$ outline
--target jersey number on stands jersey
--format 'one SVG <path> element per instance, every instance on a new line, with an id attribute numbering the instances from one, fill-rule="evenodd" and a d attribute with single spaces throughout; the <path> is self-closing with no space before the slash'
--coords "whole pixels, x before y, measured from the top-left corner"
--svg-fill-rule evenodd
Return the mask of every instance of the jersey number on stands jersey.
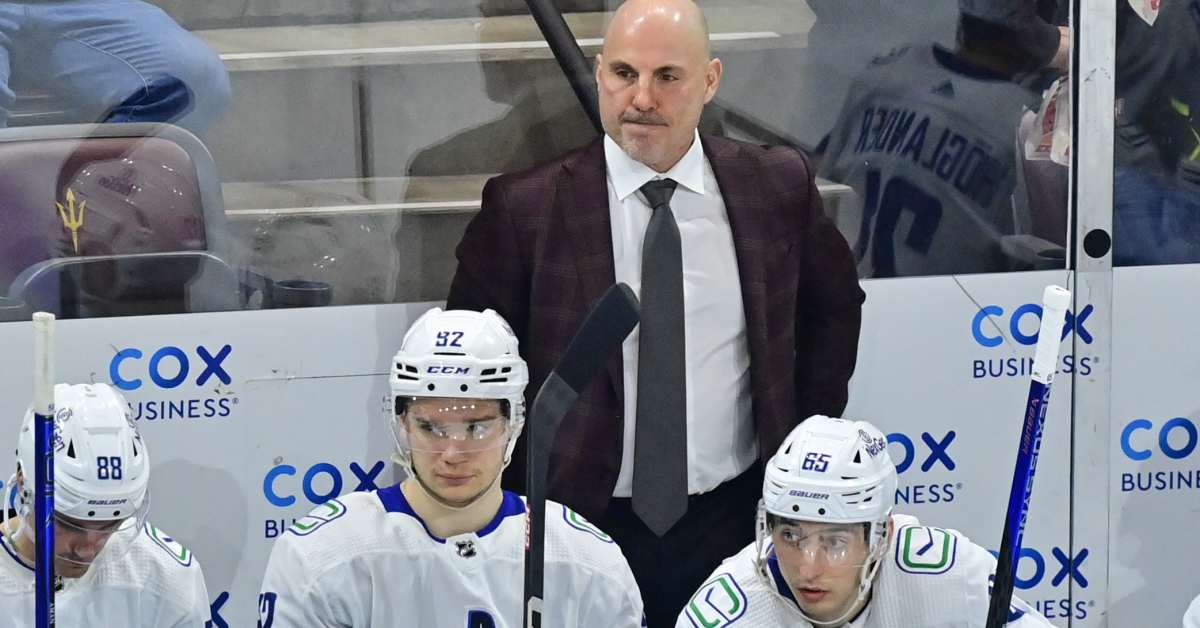
<path id="1" fill-rule="evenodd" d="M 122 461 L 119 456 L 108 457 L 102 456 L 97 458 L 97 478 L 101 480 L 119 480 L 123 479 Z"/>
<path id="2" fill-rule="evenodd" d="M 914 216 L 912 225 L 905 239 L 905 245 L 921 253 L 928 252 L 943 214 L 942 202 L 935 196 L 930 195 L 902 176 L 894 176 L 882 185 L 880 170 L 872 169 L 867 172 L 863 216 L 857 247 L 859 260 L 865 255 L 867 244 L 871 241 L 874 277 L 896 277 L 894 241 L 896 228 L 902 211 L 911 211 Z M 868 239 L 872 217 L 875 225 L 873 237 Z"/>
<path id="3" fill-rule="evenodd" d="M 466 628 L 496 628 L 496 624 L 494 619 L 487 611 L 479 610 L 471 610 L 468 614 Z"/>

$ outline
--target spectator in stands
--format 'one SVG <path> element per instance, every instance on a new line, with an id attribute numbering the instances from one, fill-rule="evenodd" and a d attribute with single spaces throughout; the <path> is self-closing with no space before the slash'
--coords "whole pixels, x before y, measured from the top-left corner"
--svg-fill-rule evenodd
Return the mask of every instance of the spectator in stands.
<path id="1" fill-rule="evenodd" d="M 1200 263 L 1200 80 L 1195 69 L 1200 66 L 1200 15 L 1196 3 L 1183 0 L 1163 0 L 1159 4 L 1118 2 L 1117 16 L 1115 166 L 1113 244 L 1113 264 L 1124 265 Z M 1133 8 L 1132 4 L 1141 4 L 1143 13 Z"/>
<path id="2" fill-rule="evenodd" d="M 447 302 L 452 309 L 496 309 L 512 324 L 531 367 L 531 393 L 539 388 L 589 308 L 614 280 L 628 283 L 642 296 L 642 324 L 604 374 L 593 381 L 561 424 L 551 455 L 550 497 L 570 505 L 609 532 L 625 552 L 644 595 L 649 628 L 672 626 L 686 600 L 723 558 L 749 543 L 762 477 L 761 456 L 769 456 L 799 419 L 818 412 L 838 412 L 847 401 L 847 384 L 854 367 L 864 294 L 857 285 L 850 248 L 825 216 L 808 158 L 792 148 L 764 147 L 697 133 L 701 112 L 717 91 L 724 66 L 710 55 L 705 18 L 692 0 L 629 0 L 618 9 L 608 27 L 596 72 L 605 137 L 546 165 L 489 180 L 483 192 L 482 206 L 457 249 L 459 264 Z M 518 487 L 526 449 L 519 442 L 508 485 Z"/>
<path id="3" fill-rule="evenodd" d="M 839 225 L 854 244 L 861 277 L 883 277 L 1003 271 L 1009 267 L 1001 246 L 1002 238 L 1028 230 L 1029 216 L 1014 216 L 1013 197 L 1017 179 L 1016 133 L 1024 111 L 1037 109 L 1038 94 L 1021 84 L 1022 78 L 1048 64 L 1065 62 L 1066 54 L 1057 55 L 1066 33 L 1037 17 L 1032 4 L 1021 0 L 960 0 L 958 47 L 952 51 L 935 43 L 913 44 L 878 57 L 857 78 L 826 144 L 820 167 L 821 176 L 853 186 L 860 202 L 856 212 L 839 217 Z"/>
<path id="4" fill-rule="evenodd" d="M 51 2 L 25 1 L 0 1 L 0 126 L 5 126 L 16 97 L 15 84 L 48 92 L 66 101 L 79 122 L 172 122 L 199 134 L 212 125 L 229 106 L 230 82 L 221 60 L 211 48 L 183 28 L 159 8 L 141 0 L 56 0 Z"/>

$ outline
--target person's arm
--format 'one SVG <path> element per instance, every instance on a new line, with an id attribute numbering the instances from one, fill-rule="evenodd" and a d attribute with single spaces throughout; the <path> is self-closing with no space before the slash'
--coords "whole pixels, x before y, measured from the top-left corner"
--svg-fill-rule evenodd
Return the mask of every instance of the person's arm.
<path id="1" fill-rule="evenodd" d="M 203 628 L 211 619 L 211 607 L 203 573 L 199 561 L 193 556 L 193 563 L 190 568 L 185 571 L 186 576 L 189 580 L 188 587 L 191 594 L 190 604 L 186 611 L 186 618 L 178 625 L 182 627 L 195 628 Z"/>
<path id="2" fill-rule="evenodd" d="M 962 548 L 959 552 L 959 564 L 955 567 L 962 570 L 961 583 L 966 589 L 969 598 L 975 602 L 967 607 L 973 618 L 985 618 L 990 602 L 990 582 L 997 569 L 997 560 L 990 552 L 965 537 L 956 531 L 950 530 L 959 540 L 957 545 Z M 1032 605 L 1022 599 L 1014 593 L 1011 598 L 1009 614 L 1010 618 L 1015 614 L 1020 615 L 1006 624 L 1010 628 L 1054 628 L 1054 624 Z"/>
<path id="3" fill-rule="evenodd" d="M 1055 70 L 1066 73 L 1070 66 L 1070 42 L 1071 36 L 1069 27 L 1065 26 L 1059 26 L 1059 46 L 1051 60 L 1046 67 Z"/>
<path id="4" fill-rule="evenodd" d="M 802 176 L 809 190 L 806 204 L 801 208 L 800 270 L 797 294 L 795 365 L 795 385 L 797 421 L 814 414 L 839 415 L 847 404 L 848 384 L 856 363 L 862 306 L 866 296 L 859 286 L 854 257 L 845 239 L 826 215 L 810 161 L 801 152 Z"/>
<path id="5" fill-rule="evenodd" d="M 527 329 L 529 286 L 529 275 L 520 252 L 518 234 L 507 206 L 506 188 L 501 179 L 493 178 L 486 183 L 482 193 L 481 210 L 470 222 L 456 250 L 458 265 L 447 299 L 447 309 L 463 309 L 481 311 L 488 308 L 496 310 L 513 328 L 518 338 L 524 339 Z"/>
<path id="6" fill-rule="evenodd" d="M 334 621 L 313 573 L 296 544 L 297 537 L 285 534 L 278 537 L 272 549 L 258 600 L 259 619 L 258 626 L 262 628 L 345 628 L 345 624 Z"/>

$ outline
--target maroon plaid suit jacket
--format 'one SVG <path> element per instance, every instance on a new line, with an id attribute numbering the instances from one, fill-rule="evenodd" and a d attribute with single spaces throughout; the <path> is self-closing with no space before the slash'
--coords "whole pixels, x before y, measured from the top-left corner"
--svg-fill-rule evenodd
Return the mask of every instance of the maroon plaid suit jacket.
<path id="1" fill-rule="evenodd" d="M 816 413 L 839 415 L 847 402 L 847 385 L 855 364 L 864 293 L 859 288 L 853 256 L 843 237 L 825 216 L 810 163 L 798 150 L 782 147 L 762 147 L 719 137 L 702 136 L 702 143 L 726 204 L 739 268 L 751 360 L 752 406 L 762 460 L 769 458 L 800 419 Z M 513 327 L 530 370 L 529 402 L 560 357 L 591 306 L 615 282 L 603 143 L 599 140 L 558 160 L 520 173 L 497 176 L 484 185 L 481 212 L 473 219 L 457 249 L 458 266 L 448 299 L 449 309 L 496 309 Z M 620 355 L 612 356 L 606 372 L 591 382 L 558 430 L 550 464 L 549 496 L 596 520 L 604 512 L 614 488 L 622 456 L 623 382 Z M 522 438 L 506 475 L 504 485 L 520 490 L 524 479 L 525 446 Z"/>

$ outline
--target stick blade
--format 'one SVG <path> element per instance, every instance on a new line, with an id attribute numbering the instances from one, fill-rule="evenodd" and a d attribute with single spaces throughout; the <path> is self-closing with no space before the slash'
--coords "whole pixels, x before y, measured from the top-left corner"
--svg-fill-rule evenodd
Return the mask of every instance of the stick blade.
<path id="1" fill-rule="evenodd" d="M 593 307 L 554 370 L 570 388 L 578 393 L 601 370 L 609 355 L 628 335 L 639 322 L 639 303 L 632 290 L 625 283 L 618 283 L 608 289 Z"/>

